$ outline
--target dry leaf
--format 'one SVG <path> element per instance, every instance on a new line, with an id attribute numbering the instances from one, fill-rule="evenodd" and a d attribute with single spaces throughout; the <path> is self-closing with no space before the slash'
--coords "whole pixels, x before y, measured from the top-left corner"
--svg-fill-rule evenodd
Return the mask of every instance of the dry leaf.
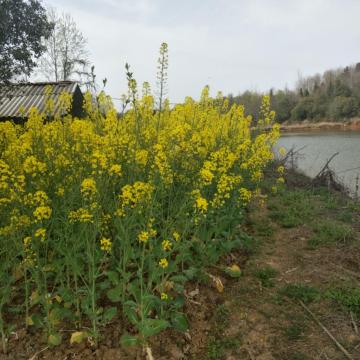
<path id="1" fill-rule="evenodd" d="M 208 274 L 213 281 L 215 285 L 216 289 L 217 287 L 218 292 L 222 293 L 224 290 L 224 286 L 220 278 L 210 274 Z"/>
<path id="2" fill-rule="evenodd" d="M 81 332 L 80 331 L 72 333 L 70 340 L 70 344 L 76 343 L 80 343 L 88 337 L 88 333 L 86 332 Z"/>

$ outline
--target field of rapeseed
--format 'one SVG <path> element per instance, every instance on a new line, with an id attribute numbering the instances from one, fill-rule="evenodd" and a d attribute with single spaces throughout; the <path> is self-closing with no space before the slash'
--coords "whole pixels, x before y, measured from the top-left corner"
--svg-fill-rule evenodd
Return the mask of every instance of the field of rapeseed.
<path id="1" fill-rule="evenodd" d="M 101 327 L 116 317 L 122 316 L 137 332 L 137 336 L 123 335 L 123 343 L 144 343 L 147 338 L 169 327 L 185 331 L 188 323 L 182 312 L 184 284 L 210 263 L 215 263 L 221 255 L 241 245 L 241 239 L 232 236 L 231 229 L 243 221 L 245 207 L 252 198 L 262 197 L 260 187 L 264 169 L 273 157 L 272 147 L 279 136 L 279 127 L 273 123 L 274 113 L 269 110 L 269 97 L 264 98 L 260 118 L 254 126 L 250 117 L 246 117 L 242 106 L 230 106 L 220 93 L 216 98 L 210 98 L 208 86 L 204 89 L 198 102 L 190 98 L 172 108 L 165 101 L 161 111 L 156 110 L 154 98 L 146 86 L 142 98 L 137 97 L 134 82 L 130 82 L 131 108 L 120 117 L 103 94 L 95 103 L 88 93 L 83 106 L 87 114 L 82 120 L 68 116 L 45 121 L 47 114 L 40 114 L 35 108 L 24 126 L 8 122 L 0 123 L 0 325 L 4 351 L 14 313 L 29 327 L 34 326 L 45 333 L 49 344 L 55 346 L 63 340 L 59 328 L 65 323 L 78 330 L 71 335 L 71 343 L 90 337 L 95 344 L 101 334 Z M 70 97 L 63 93 L 62 104 L 64 110 L 70 106 Z"/>

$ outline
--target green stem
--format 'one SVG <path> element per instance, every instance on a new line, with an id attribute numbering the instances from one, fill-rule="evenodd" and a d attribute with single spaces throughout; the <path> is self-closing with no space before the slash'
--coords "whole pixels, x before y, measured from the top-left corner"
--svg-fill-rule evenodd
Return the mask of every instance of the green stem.
<path id="1" fill-rule="evenodd" d="M 7 348 L 6 337 L 4 329 L 3 322 L 2 312 L 0 310 L 0 322 L 1 326 L 0 329 L 2 341 L 2 345 L 3 353 L 6 354 L 7 354 Z"/>

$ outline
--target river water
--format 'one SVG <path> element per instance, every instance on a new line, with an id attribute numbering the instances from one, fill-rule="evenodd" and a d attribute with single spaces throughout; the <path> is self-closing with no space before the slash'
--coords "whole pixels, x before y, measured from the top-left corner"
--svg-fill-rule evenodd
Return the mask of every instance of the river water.
<path id="1" fill-rule="evenodd" d="M 319 131 L 315 132 L 289 133 L 283 133 L 277 144 L 288 150 L 292 148 L 299 149 L 304 147 L 300 152 L 301 156 L 297 157 L 296 163 L 297 167 L 307 175 L 312 177 L 316 176 L 326 163 L 326 162 L 334 153 L 338 152 L 339 154 L 333 158 L 329 165 L 335 172 L 342 184 L 346 186 L 353 195 L 355 195 L 357 182 L 360 186 L 360 131 Z"/>

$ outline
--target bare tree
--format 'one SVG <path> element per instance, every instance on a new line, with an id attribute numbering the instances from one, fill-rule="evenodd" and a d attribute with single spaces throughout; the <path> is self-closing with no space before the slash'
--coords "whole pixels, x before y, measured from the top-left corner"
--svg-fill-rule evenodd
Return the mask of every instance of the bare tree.
<path id="1" fill-rule="evenodd" d="M 45 42 L 46 51 L 40 60 L 40 74 L 44 75 L 49 81 L 76 80 L 83 84 L 87 83 L 91 77 L 91 71 L 89 68 L 89 54 L 86 47 L 87 41 L 77 26 L 70 14 L 58 14 L 54 8 L 49 8 L 48 13 L 49 21 L 55 25 L 51 35 Z"/>

